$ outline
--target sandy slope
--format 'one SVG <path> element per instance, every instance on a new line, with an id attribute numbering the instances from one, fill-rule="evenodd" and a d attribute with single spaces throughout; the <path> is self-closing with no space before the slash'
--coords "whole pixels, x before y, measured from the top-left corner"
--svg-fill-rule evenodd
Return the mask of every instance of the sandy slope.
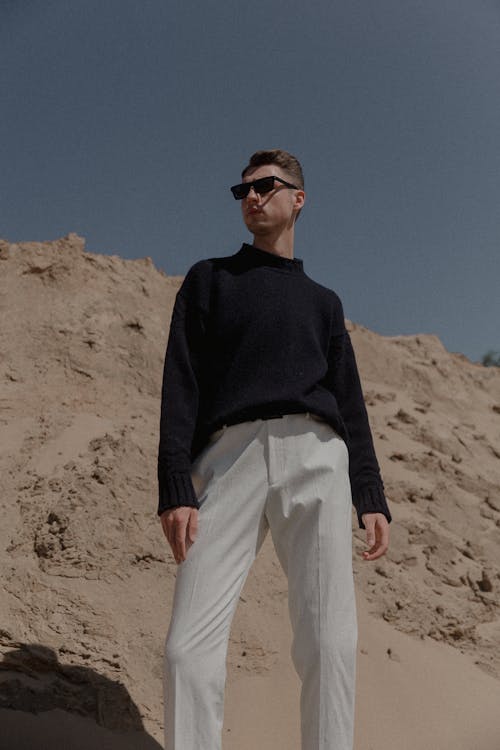
<path id="1" fill-rule="evenodd" d="M 161 648 L 166 629 L 176 566 L 161 536 L 156 516 L 156 459 L 161 371 L 169 320 L 180 278 L 160 274 L 148 259 L 133 261 L 85 252 L 82 238 L 71 235 L 52 243 L 0 244 L 0 500 L 3 522 L 0 526 L 0 710 L 0 750 L 29 747 L 110 748 L 158 748 L 161 741 Z M 500 371 L 472 364 L 462 356 L 448 353 L 434 336 L 384 338 L 358 326 L 351 326 L 376 442 L 394 518 L 390 555 L 373 565 L 357 559 L 364 539 L 354 524 L 360 628 L 356 749 L 499 750 L 500 620 L 498 601 L 500 582 Z M 247 581 L 234 622 L 229 651 L 224 748 L 298 748 L 298 684 L 290 662 L 285 580 L 268 539 Z"/>

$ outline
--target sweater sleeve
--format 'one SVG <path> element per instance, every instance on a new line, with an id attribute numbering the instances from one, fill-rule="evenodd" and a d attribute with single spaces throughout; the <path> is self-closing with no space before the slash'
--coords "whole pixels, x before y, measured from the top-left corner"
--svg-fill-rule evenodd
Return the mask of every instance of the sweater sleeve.
<path id="1" fill-rule="evenodd" d="M 195 280 L 195 273 L 192 267 L 185 277 L 183 283 L 177 293 L 172 314 L 163 371 L 158 459 L 158 480 L 159 496 L 158 515 L 170 508 L 181 506 L 200 507 L 191 478 L 191 448 L 197 420 L 199 402 L 201 366 L 205 325 L 203 311 L 200 306 Z"/>
<path id="2" fill-rule="evenodd" d="M 357 514 L 359 527 L 365 529 L 361 514 L 378 512 L 384 514 L 390 523 L 392 519 L 385 496 L 383 483 L 375 451 L 355 356 L 350 337 L 345 327 L 342 306 L 338 299 L 340 309 L 336 317 L 338 322 L 331 335 L 328 358 L 328 373 L 327 384 L 336 399 L 342 419 L 346 429 L 346 441 L 349 453 L 349 472 L 352 490 L 353 501 Z"/>

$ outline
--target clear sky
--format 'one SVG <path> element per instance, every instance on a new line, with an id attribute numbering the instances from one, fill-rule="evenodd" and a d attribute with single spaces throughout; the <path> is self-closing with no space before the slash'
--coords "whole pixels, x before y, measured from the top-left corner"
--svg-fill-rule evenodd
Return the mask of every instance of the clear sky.
<path id="1" fill-rule="evenodd" d="M 255 0 L 243 3 L 236 0 L 0 0 L 0 236 L 11 241 L 50 240 L 74 231 L 86 237 L 88 250 L 131 258 L 149 256 L 168 274 L 183 275 L 198 258 L 236 253 L 243 241 L 251 241 L 228 187 L 237 182 L 251 152 L 261 148 L 283 147 L 299 157 L 305 172 L 307 203 L 297 224 L 295 252 L 311 277 L 338 292 L 349 318 L 382 334 L 437 333 L 447 348 L 477 360 L 489 349 L 500 349 L 500 0 Z"/>

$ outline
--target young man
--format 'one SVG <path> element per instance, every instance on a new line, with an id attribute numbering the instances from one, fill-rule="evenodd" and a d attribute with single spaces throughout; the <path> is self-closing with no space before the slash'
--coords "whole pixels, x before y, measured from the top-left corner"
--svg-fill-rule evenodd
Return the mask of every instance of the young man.
<path id="1" fill-rule="evenodd" d="M 269 528 L 277 554 L 288 580 L 290 617 L 293 630 L 292 659 L 301 680 L 301 729 L 303 750 L 352 750 L 357 627 L 352 565 L 352 502 L 361 528 L 366 529 L 367 549 L 362 554 L 366 561 L 378 559 L 388 548 L 390 515 L 375 453 L 354 354 L 338 295 L 305 275 L 302 259 L 294 257 L 294 224 L 305 202 L 303 174 L 296 157 L 278 149 L 255 152 L 242 174 L 242 183 L 231 188 L 254 240 L 232 255 L 197 261 L 188 271 L 175 299 L 164 366 L 158 463 L 159 510 L 162 526 L 178 564 L 172 612 L 165 652 L 165 750 L 221 750 L 226 655 L 231 621 L 246 577 Z"/>

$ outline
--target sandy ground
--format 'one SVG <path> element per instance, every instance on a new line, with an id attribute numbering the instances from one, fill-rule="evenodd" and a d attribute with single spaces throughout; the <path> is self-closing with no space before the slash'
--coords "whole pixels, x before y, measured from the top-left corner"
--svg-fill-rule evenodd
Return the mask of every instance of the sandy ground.
<path id="1" fill-rule="evenodd" d="M 156 516 L 156 458 L 162 364 L 172 306 L 181 278 L 165 276 L 147 259 L 133 261 L 85 252 L 83 239 L 73 235 L 54 242 L 11 245 L 0 240 L 0 501 L 3 522 L 0 526 L 0 750 L 32 748 L 160 748 L 162 740 L 161 655 L 177 567 L 162 537 Z M 389 555 L 374 564 L 359 560 L 364 534 L 353 524 L 359 619 L 356 749 L 500 750 L 500 552 L 500 370 L 472 364 L 464 356 L 448 353 L 434 335 L 383 337 L 350 323 L 378 454 L 394 518 Z M 291 664 L 286 582 L 268 538 L 246 582 L 231 631 L 223 749 L 299 750 L 298 681 Z"/>

